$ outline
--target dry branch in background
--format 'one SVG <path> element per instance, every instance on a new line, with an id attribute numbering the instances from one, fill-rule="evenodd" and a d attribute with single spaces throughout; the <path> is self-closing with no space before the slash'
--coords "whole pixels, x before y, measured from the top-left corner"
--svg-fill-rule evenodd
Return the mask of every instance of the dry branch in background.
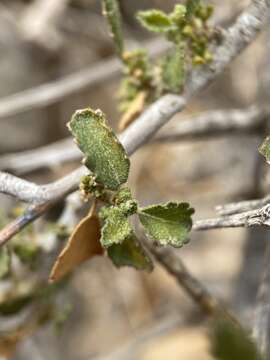
<path id="1" fill-rule="evenodd" d="M 154 245 L 148 241 L 144 241 L 145 245 L 154 256 L 159 263 L 166 269 L 166 271 L 174 277 L 178 283 L 187 293 L 201 309 L 203 313 L 213 316 L 219 315 L 224 317 L 231 321 L 240 326 L 238 320 L 210 293 L 208 291 L 201 282 L 200 282 L 191 274 L 175 251 L 169 248 L 164 248 L 158 247 Z"/>
<path id="2" fill-rule="evenodd" d="M 270 331 L 269 333 L 270 325 L 270 264 L 270 247 L 268 243 L 265 258 L 265 267 L 261 282 L 258 291 L 255 309 L 254 315 L 253 332 L 253 337 L 261 353 L 265 355 L 269 354 L 270 348 Z"/>
<path id="3" fill-rule="evenodd" d="M 53 81 L 37 87 L 14 94 L 0 99 L 0 120 L 10 116 L 54 104 L 69 96 L 102 83 L 110 80 L 121 74 L 121 64 L 115 56 L 106 60 L 100 61 L 89 68 L 82 70 L 58 80 Z M 148 49 L 150 57 L 155 57 L 165 52 L 168 48 L 168 44 L 158 39 L 156 39 L 140 44 Z"/>
<path id="4" fill-rule="evenodd" d="M 170 142 L 198 140 L 229 134 L 237 134 L 241 133 L 253 135 L 259 133 L 267 124 L 269 117 L 268 112 L 254 105 L 246 109 L 221 110 L 207 111 L 184 118 L 172 127 L 162 129 L 150 142 Z M 20 175 L 42 168 L 53 168 L 64 163 L 80 159 L 82 155 L 78 148 L 70 137 L 36 149 L 13 153 L 0 156 L 0 169 Z"/>

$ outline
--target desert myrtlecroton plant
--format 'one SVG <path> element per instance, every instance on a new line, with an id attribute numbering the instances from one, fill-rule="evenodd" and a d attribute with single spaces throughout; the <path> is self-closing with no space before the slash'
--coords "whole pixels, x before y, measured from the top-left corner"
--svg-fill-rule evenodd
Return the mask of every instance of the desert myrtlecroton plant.
<path id="1" fill-rule="evenodd" d="M 126 184 L 128 180 L 130 161 L 123 147 L 108 124 L 102 111 L 88 108 L 76 111 L 68 125 L 77 145 L 85 155 L 83 163 L 91 172 L 81 180 L 80 188 L 85 198 L 94 197 L 94 203 L 89 213 L 74 230 L 66 246 L 57 259 L 50 276 L 50 281 L 57 281 L 78 265 L 96 255 L 101 255 L 105 252 L 116 266 L 132 266 L 137 269 L 151 271 L 153 266 L 150 258 L 138 240 L 129 220 L 131 216 L 137 214 L 147 236 L 160 245 L 168 245 L 180 247 L 187 243 L 192 224 L 192 215 L 194 211 L 188 203 L 172 202 L 141 208 L 133 197 L 131 191 Z M 142 26 L 152 32 L 161 34 L 173 44 L 170 52 L 157 62 L 155 66 L 150 65 L 147 53 L 143 48 L 126 52 L 124 41 L 118 0 L 103 0 L 103 9 L 114 40 L 116 52 L 124 67 L 124 76 L 120 89 L 120 109 L 124 114 L 119 127 L 123 130 L 150 102 L 167 92 L 180 93 L 184 88 L 186 73 L 190 66 L 205 65 L 213 60 L 208 46 L 215 38 L 215 31 L 207 24 L 212 12 L 212 6 L 203 5 L 200 0 L 189 0 L 175 6 L 172 12 L 168 14 L 156 9 L 138 12 L 137 18 Z"/>
<path id="2" fill-rule="evenodd" d="M 101 111 L 89 109 L 76 111 L 68 126 L 74 137 L 77 144 L 85 155 L 83 163 L 92 172 L 82 178 L 80 185 L 81 190 L 86 198 L 94 196 L 94 203 L 98 202 L 102 205 L 97 212 L 94 204 L 89 213 L 74 230 L 66 246 L 55 263 L 51 275 L 51 280 L 58 280 L 80 263 L 96 255 L 103 254 L 105 249 L 109 257 L 116 266 L 123 266 L 128 265 L 143 270 L 152 270 L 152 262 L 138 240 L 129 220 L 132 215 L 137 214 L 146 234 L 153 240 L 162 245 L 170 245 L 181 248 L 187 241 L 192 224 L 191 214 L 195 211 L 186 203 L 171 202 L 164 205 L 154 205 L 143 208 L 139 207 L 137 201 L 133 198 L 130 190 L 126 185 L 129 173 L 130 161 L 123 147 L 112 130 L 108 126 L 104 115 Z"/>

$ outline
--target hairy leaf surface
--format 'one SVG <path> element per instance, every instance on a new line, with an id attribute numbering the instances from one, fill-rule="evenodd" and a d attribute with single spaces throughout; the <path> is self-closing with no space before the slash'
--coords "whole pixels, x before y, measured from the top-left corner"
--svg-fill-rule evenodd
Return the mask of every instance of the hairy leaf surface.
<path id="1" fill-rule="evenodd" d="M 112 129 L 107 126 L 105 116 L 100 110 L 94 111 L 89 108 L 88 109 L 76 111 L 68 125 L 70 130 L 75 138 L 76 142 L 81 150 L 85 154 L 84 163 L 96 176 L 96 181 L 104 185 L 106 189 L 117 190 L 119 186 L 127 181 L 129 172 L 130 162 L 123 147 L 112 130 Z"/>
<path id="2" fill-rule="evenodd" d="M 162 11 L 154 9 L 152 10 L 142 11 L 138 12 L 137 17 L 137 18 L 140 22 L 147 30 L 158 33 L 162 33 L 170 31 L 173 27 L 173 24 L 170 18 L 167 14 Z"/>
<path id="3" fill-rule="evenodd" d="M 198 8 L 200 4 L 201 0 L 187 0 L 186 4 L 186 8 L 187 12 L 186 13 L 188 18 L 192 16 Z"/>
<path id="4" fill-rule="evenodd" d="M 170 92 L 179 93 L 183 88 L 184 83 L 185 79 L 185 62 L 184 51 L 180 46 L 176 46 L 165 58 L 162 65 L 162 76 L 163 86 L 165 90 Z"/>
<path id="5" fill-rule="evenodd" d="M 116 206 L 112 206 L 106 209 L 106 213 L 104 226 L 102 228 L 102 233 L 101 242 L 104 247 L 109 247 L 114 244 L 119 244 L 131 236 L 132 232 L 132 228 L 128 220 L 128 216 L 120 207 Z"/>
<path id="6" fill-rule="evenodd" d="M 120 244 L 114 244 L 108 248 L 107 252 L 109 257 L 112 261 L 117 267 L 128 266 L 134 267 L 138 270 L 145 270 L 150 271 L 154 268 L 151 260 L 143 248 L 138 241 L 133 233 L 130 237 L 125 240 Z"/>
<path id="7" fill-rule="evenodd" d="M 121 57 L 123 53 L 124 49 L 124 44 L 122 30 L 122 22 L 121 15 L 119 7 L 118 0 L 103 0 L 103 5 L 104 13 L 106 17 L 109 24 L 110 28 L 114 41 L 116 49 L 117 54 Z"/>
<path id="8" fill-rule="evenodd" d="M 188 240 L 188 235 L 192 226 L 192 219 L 191 217 L 194 212 L 194 209 L 190 207 L 188 203 L 180 203 L 170 202 L 164 205 L 154 205 L 140 209 L 138 213 L 141 222 L 148 236 L 162 245 L 171 245 L 177 247 L 183 246 Z"/>

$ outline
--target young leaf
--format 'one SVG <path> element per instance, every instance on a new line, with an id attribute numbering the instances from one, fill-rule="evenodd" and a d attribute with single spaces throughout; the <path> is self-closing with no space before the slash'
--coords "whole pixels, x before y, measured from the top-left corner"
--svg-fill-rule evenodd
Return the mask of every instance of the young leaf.
<path id="1" fill-rule="evenodd" d="M 192 226 L 192 220 L 191 216 L 194 212 L 194 209 L 189 207 L 189 203 L 178 203 L 170 202 L 164 205 L 154 205 L 138 210 L 139 218 L 146 231 L 146 234 L 156 241 L 163 245 L 171 245 L 177 247 L 183 246 L 188 240 L 188 235 Z"/>
<path id="2" fill-rule="evenodd" d="M 152 271 L 153 265 L 151 260 L 146 253 L 138 241 L 133 233 L 132 235 L 125 240 L 120 244 L 114 244 L 108 248 L 107 252 L 114 265 L 118 267 L 125 266 L 130 266 L 135 268 L 138 270 L 143 270 Z"/>
<path id="3" fill-rule="evenodd" d="M 247 360 L 262 360 L 262 358 L 259 354 L 254 343 L 251 340 L 248 335 L 241 329 L 230 323 L 226 322 L 224 321 L 220 321 L 215 325 L 212 337 L 212 353 L 215 359 L 220 360 L 238 360 L 242 359 Z"/>
<path id="4" fill-rule="evenodd" d="M 193 15 L 194 15 L 195 12 L 198 8 L 200 4 L 201 0 L 187 0 L 186 5 L 186 12 L 187 18 L 189 18 Z"/>
<path id="5" fill-rule="evenodd" d="M 267 163 L 270 163 L 270 136 L 268 136 L 264 141 L 259 150 L 261 154 L 265 157 Z"/>
<path id="6" fill-rule="evenodd" d="M 164 33 L 169 31 L 173 29 L 173 24 L 170 18 L 167 14 L 162 11 L 154 9 L 152 10 L 142 11 L 138 12 L 137 17 L 137 18 L 143 27 L 144 26 L 147 30 L 158 33 Z"/>
<path id="7" fill-rule="evenodd" d="M 104 253 L 100 243 L 100 237 L 101 235 L 99 218 L 90 211 L 89 215 L 82 219 L 80 223 L 76 226 L 69 239 L 66 245 L 58 257 L 52 269 L 50 276 L 50 281 L 54 282 L 59 280 L 67 274 L 73 270 L 82 263 L 90 259 L 96 255 L 100 255 Z"/>
<path id="8" fill-rule="evenodd" d="M 186 13 L 187 11 L 186 6 L 185 6 L 181 4 L 176 4 L 174 8 L 174 10 L 170 15 L 170 19 L 179 27 L 177 28 L 182 28 L 183 24 L 184 25 L 186 18 Z"/>
<path id="9" fill-rule="evenodd" d="M 128 220 L 128 216 L 120 207 L 116 206 L 112 206 L 104 209 L 105 216 L 103 216 L 105 221 L 104 225 L 102 228 L 101 244 L 105 247 L 109 247 L 114 244 L 119 244 L 131 236 L 132 232 L 132 228 Z"/>
<path id="10" fill-rule="evenodd" d="M 11 259 L 10 253 L 7 247 L 5 246 L 0 249 L 0 279 L 4 278 L 9 272 L 10 269 Z"/>
<path id="11" fill-rule="evenodd" d="M 185 59 L 184 52 L 181 46 L 176 46 L 165 58 L 163 62 L 161 72 L 162 70 L 162 77 L 163 87 L 165 91 L 171 91 L 169 92 L 179 93 L 183 89 L 185 78 Z"/>
<path id="12" fill-rule="evenodd" d="M 103 0 L 103 4 L 104 14 L 106 16 L 114 41 L 116 49 L 116 52 L 120 58 L 122 56 L 124 49 L 124 44 L 122 30 L 122 22 L 121 15 L 119 7 L 118 0 Z"/>
<path id="13" fill-rule="evenodd" d="M 119 186 L 127 181 L 129 172 L 130 162 L 123 147 L 118 140 L 112 129 L 107 126 L 105 116 L 100 110 L 94 111 L 89 108 L 82 110 L 76 111 L 68 125 L 69 128 L 75 138 L 76 142 L 81 150 L 85 154 L 84 163 L 96 176 L 96 181 L 104 185 L 106 189 L 117 190 Z"/>

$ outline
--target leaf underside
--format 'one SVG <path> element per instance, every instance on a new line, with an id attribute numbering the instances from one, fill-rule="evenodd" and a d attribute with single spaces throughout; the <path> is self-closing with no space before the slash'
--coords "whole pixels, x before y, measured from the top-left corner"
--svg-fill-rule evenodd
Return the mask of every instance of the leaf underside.
<path id="1" fill-rule="evenodd" d="M 114 265 L 118 267 L 129 266 L 133 267 L 138 270 L 145 270 L 150 272 L 154 268 L 151 260 L 138 241 L 133 233 L 130 237 L 125 240 L 120 244 L 114 244 L 108 248 L 107 252 Z"/>
<path id="2" fill-rule="evenodd" d="M 83 153 L 85 154 L 84 163 L 94 174 L 97 182 L 103 184 L 108 189 L 113 190 L 117 190 L 119 186 L 127 181 L 129 172 L 130 162 L 123 147 L 112 130 L 107 126 L 104 114 L 100 110 L 94 111 L 90 108 L 88 109 L 76 111 L 68 125 L 69 128 L 75 138 L 77 144 Z"/>
<path id="3" fill-rule="evenodd" d="M 103 249 L 100 243 L 101 232 L 99 219 L 96 215 L 90 214 L 81 220 L 81 222 L 76 226 L 69 239 L 66 245 L 58 257 L 52 269 L 50 276 L 50 281 L 54 282 L 59 280 L 69 273 L 85 261 L 90 259 L 96 255 L 103 255 Z"/>
<path id="4" fill-rule="evenodd" d="M 191 217 L 194 212 L 194 209 L 190 207 L 188 203 L 180 203 L 170 202 L 164 205 L 155 205 L 140 209 L 139 213 L 139 218 L 148 236 L 162 245 L 171 245 L 175 247 L 182 247 L 188 240 L 188 235 L 192 226 L 192 219 Z"/>

